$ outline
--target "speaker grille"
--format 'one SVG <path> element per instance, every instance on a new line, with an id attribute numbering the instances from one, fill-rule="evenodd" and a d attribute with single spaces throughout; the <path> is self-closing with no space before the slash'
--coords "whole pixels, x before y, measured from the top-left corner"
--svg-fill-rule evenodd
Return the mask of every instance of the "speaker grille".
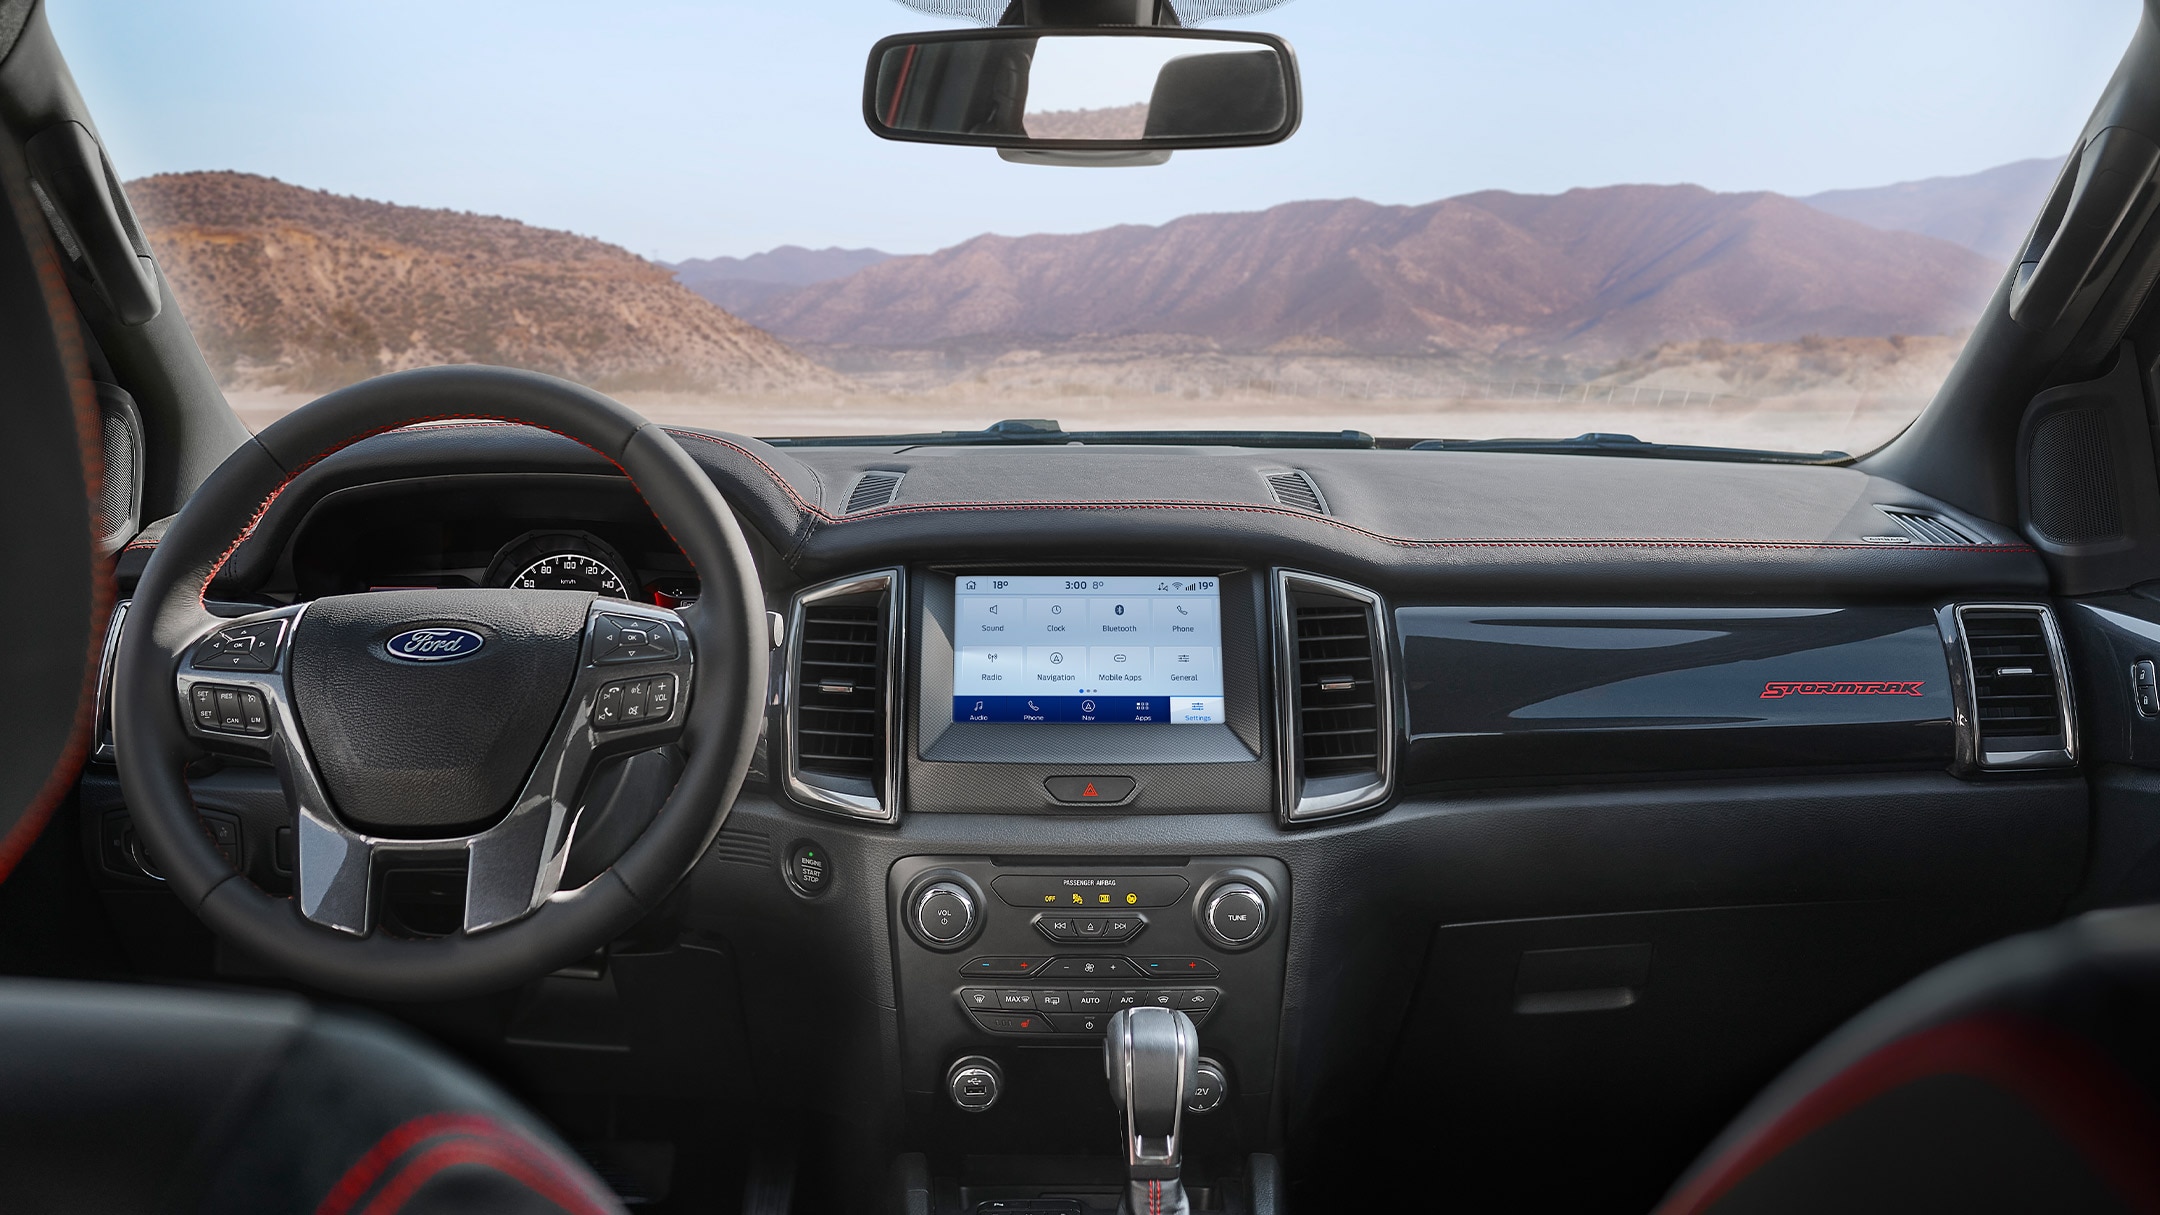
<path id="1" fill-rule="evenodd" d="M 139 419 L 130 396 L 115 386 L 100 383 L 97 387 L 100 408 L 102 478 L 93 506 L 93 525 L 102 547 L 109 552 L 139 531 L 141 475 L 141 440 Z"/>
<path id="2" fill-rule="evenodd" d="M 2121 538 L 2123 526 L 2105 420 L 2097 409 L 2067 409 L 2043 419 L 2033 432 L 2028 453 L 2028 510 L 2032 526 L 2049 540 L 2067 544 L 2093 543 Z"/>

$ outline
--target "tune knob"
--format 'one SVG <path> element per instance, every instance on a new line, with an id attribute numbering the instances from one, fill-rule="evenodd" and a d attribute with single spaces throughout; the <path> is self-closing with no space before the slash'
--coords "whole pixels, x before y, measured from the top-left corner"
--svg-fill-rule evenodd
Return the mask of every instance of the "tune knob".
<path id="1" fill-rule="evenodd" d="M 917 896 L 912 911 L 912 927 L 921 940 L 934 946 L 948 946 L 965 939 L 975 930 L 977 915 L 977 905 L 973 894 L 963 886 L 951 881 L 938 881 L 924 888 Z"/>
<path id="2" fill-rule="evenodd" d="M 1233 881 L 1217 887 L 1206 900 L 1201 921 L 1202 930 L 1215 944 L 1228 949 L 1242 948 L 1258 940 L 1267 927 L 1268 906 L 1264 895 L 1251 884 Z"/>

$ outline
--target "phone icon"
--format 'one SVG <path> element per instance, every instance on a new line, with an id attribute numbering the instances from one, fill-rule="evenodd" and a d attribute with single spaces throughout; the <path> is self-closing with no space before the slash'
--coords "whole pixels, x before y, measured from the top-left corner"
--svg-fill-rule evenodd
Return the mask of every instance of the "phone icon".
<path id="1" fill-rule="evenodd" d="M 1040 712 L 1039 706 L 1034 701 L 1030 700 L 1026 703 L 1030 711 Z"/>

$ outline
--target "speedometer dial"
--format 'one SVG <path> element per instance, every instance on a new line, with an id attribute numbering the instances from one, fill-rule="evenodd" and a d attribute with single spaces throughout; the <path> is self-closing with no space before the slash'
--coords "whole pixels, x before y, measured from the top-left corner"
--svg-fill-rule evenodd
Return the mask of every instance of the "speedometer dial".
<path id="1" fill-rule="evenodd" d="M 485 585 L 518 589 L 582 591 L 608 598 L 630 600 L 638 598 L 638 584 L 633 580 L 635 571 L 612 544 L 583 531 L 550 531 L 529 533 L 504 546 L 493 559 L 485 577 Z"/>
<path id="2" fill-rule="evenodd" d="M 626 584 L 620 575 L 608 565 L 589 555 L 573 552 L 562 552 L 542 556 L 513 575 L 508 585 L 514 588 L 588 591 L 612 598 L 627 598 Z"/>

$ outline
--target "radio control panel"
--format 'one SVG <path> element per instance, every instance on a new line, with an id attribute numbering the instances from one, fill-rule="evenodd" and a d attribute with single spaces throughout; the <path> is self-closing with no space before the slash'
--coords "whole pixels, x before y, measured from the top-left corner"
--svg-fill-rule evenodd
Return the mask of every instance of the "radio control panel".
<path id="1" fill-rule="evenodd" d="M 1066 864 L 1052 858 L 998 861 L 983 857 L 905 857 L 890 870 L 889 883 L 906 1086 L 913 1093 L 943 1095 L 953 1058 L 984 1057 L 1001 1063 L 1010 1082 L 1029 1073 L 1024 1051 L 1099 1049 L 1104 1026 L 1117 1010 L 1147 1004 L 1181 1009 L 1197 1024 L 1207 1056 L 1236 1076 L 1235 1101 L 1255 1100 L 1262 1112 L 1272 1088 L 1292 899 L 1288 868 L 1273 858 L 1238 856 Z"/>

